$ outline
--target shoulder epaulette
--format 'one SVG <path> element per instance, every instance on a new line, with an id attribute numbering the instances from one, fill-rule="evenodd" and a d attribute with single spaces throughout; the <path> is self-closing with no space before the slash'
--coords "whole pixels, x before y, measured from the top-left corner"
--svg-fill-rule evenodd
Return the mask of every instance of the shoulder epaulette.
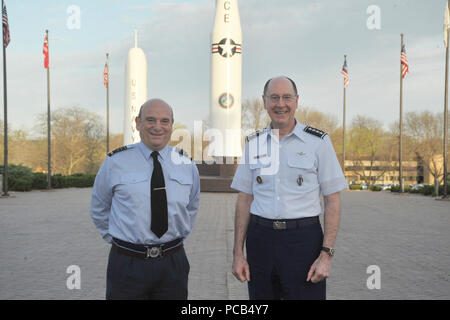
<path id="1" fill-rule="evenodd" d="M 246 141 L 249 141 L 257 137 L 262 133 L 263 133 L 264 130 L 257 130 L 246 137 Z"/>
<path id="2" fill-rule="evenodd" d="M 123 146 L 121 147 L 120 147 L 114 150 L 109 153 L 108 154 L 109 158 L 110 157 L 115 154 L 126 150 L 129 149 L 130 149 L 133 147 Z"/>
<path id="3" fill-rule="evenodd" d="M 318 129 L 314 128 L 310 126 L 306 126 L 303 131 L 310 134 L 314 135 L 322 139 L 327 135 L 327 133 Z"/>

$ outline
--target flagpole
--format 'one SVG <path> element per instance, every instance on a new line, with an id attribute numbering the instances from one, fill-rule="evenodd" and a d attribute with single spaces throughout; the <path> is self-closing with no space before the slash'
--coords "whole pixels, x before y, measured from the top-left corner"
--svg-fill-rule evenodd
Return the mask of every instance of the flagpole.
<path id="1" fill-rule="evenodd" d="M 446 56 L 445 79 L 445 91 L 444 114 L 444 125 L 443 158 L 444 173 L 443 177 L 444 183 L 443 194 L 443 198 L 447 197 L 448 188 L 447 177 L 448 172 L 447 169 L 447 154 L 448 132 L 448 71 L 449 49 L 449 40 L 450 28 L 447 28 Z"/>
<path id="2" fill-rule="evenodd" d="M 50 82 L 49 73 L 50 65 L 49 63 L 47 70 L 47 99 L 48 103 L 47 108 L 47 116 L 48 138 L 48 165 L 47 180 L 48 184 L 47 185 L 47 189 L 51 189 L 51 123 L 50 118 L 51 120 L 50 111 Z M 47 55 L 49 56 L 49 47 L 48 30 L 46 30 L 46 35 L 48 51 Z"/>
<path id="3" fill-rule="evenodd" d="M 342 160 L 342 169 L 344 173 L 344 177 L 345 175 L 345 144 L 346 124 L 346 93 L 345 78 L 344 76 L 343 100 L 343 141 Z M 344 64 L 346 61 L 346 55 L 344 55 Z"/>
<path id="4" fill-rule="evenodd" d="M 3 192 L 2 197 L 9 197 L 8 190 L 8 137 L 7 126 L 8 122 L 7 117 L 7 93 L 6 58 L 6 50 L 4 40 L 4 28 L 2 25 L 3 45 L 3 78 L 4 90 L 3 88 L 4 96 L 4 161 L 3 180 L 2 178 L 3 186 Z M 4 7 L 4 1 L 2 0 L 2 11 Z M 3 11 L 2 14 L 3 16 Z"/>
<path id="5" fill-rule="evenodd" d="M 109 63 L 108 59 L 109 55 L 110 54 L 106 53 L 106 58 L 107 70 L 108 76 L 107 74 L 108 80 L 106 84 L 106 99 L 107 115 L 106 134 L 106 153 L 109 153 Z"/>
<path id="6" fill-rule="evenodd" d="M 402 120 L 403 122 L 402 115 L 403 103 L 402 99 L 403 93 L 403 83 L 402 68 L 402 64 L 400 60 L 400 109 L 399 130 L 399 176 L 400 192 L 403 193 L 404 191 L 403 179 L 402 160 L 402 133 L 403 127 Z M 402 52 L 403 44 L 403 34 L 401 34 L 401 50 Z"/>

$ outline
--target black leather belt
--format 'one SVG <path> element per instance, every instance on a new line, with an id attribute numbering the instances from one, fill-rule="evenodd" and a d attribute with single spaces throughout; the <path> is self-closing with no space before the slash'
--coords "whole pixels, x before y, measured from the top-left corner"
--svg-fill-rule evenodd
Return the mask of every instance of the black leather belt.
<path id="1" fill-rule="evenodd" d="M 320 223 L 319 216 L 301 218 L 297 219 L 288 219 L 274 220 L 265 218 L 252 214 L 251 215 L 251 220 L 252 222 L 262 226 L 268 227 L 275 230 L 281 230 L 298 228 L 302 226 L 310 225 Z"/>
<path id="2" fill-rule="evenodd" d="M 183 239 L 178 239 L 171 241 L 167 243 L 155 245 L 145 245 L 130 243 L 113 237 L 112 245 L 116 247 L 119 251 L 125 254 L 145 259 L 152 258 L 163 257 L 175 252 L 183 247 Z"/>

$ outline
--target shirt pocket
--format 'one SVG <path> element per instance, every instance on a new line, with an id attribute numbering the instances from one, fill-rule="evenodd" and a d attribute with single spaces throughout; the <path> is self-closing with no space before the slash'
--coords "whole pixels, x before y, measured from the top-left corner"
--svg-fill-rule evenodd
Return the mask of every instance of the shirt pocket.
<path id="1" fill-rule="evenodd" d="M 288 166 L 288 171 L 289 177 L 286 177 L 288 181 L 292 181 L 293 186 L 297 188 L 299 187 L 299 182 L 301 182 L 300 186 L 302 190 L 300 191 L 310 191 L 318 186 L 317 174 L 317 170 L 314 158 L 306 155 L 302 156 L 296 154 L 289 157 L 287 162 Z M 301 175 L 301 181 L 299 180 Z"/>
<path id="2" fill-rule="evenodd" d="M 290 156 L 288 159 L 288 166 L 294 168 L 298 168 L 307 171 L 315 171 L 314 159 L 312 157 L 304 155 L 305 156 L 300 156 L 297 154 Z"/>
<path id="3" fill-rule="evenodd" d="M 190 193 L 192 188 L 193 182 L 193 178 L 190 171 L 188 172 L 178 171 L 174 171 L 169 173 L 169 180 L 166 184 L 166 190 L 168 201 L 172 201 L 180 204 L 187 205 L 189 202 Z"/>
<path id="4" fill-rule="evenodd" d="M 121 183 L 126 184 L 134 184 L 149 180 L 149 178 L 146 174 L 137 172 L 135 172 L 131 173 L 123 174 L 120 179 Z"/>
<path id="5" fill-rule="evenodd" d="M 119 184 L 117 185 L 116 190 L 124 199 L 133 199 L 137 201 L 143 197 L 147 198 L 150 197 L 150 178 L 146 173 L 142 172 L 133 172 L 129 173 L 122 174 L 119 180 Z"/>

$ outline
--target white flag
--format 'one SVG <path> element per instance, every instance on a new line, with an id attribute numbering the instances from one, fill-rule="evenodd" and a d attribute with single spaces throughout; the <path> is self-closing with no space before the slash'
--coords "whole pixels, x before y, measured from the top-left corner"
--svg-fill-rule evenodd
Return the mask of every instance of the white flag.
<path id="1" fill-rule="evenodd" d="M 448 35 L 448 28 L 450 28 L 450 10 L 449 6 L 450 0 L 447 2 L 445 13 L 444 24 L 444 41 L 445 47 L 448 47 L 447 39 Z"/>

